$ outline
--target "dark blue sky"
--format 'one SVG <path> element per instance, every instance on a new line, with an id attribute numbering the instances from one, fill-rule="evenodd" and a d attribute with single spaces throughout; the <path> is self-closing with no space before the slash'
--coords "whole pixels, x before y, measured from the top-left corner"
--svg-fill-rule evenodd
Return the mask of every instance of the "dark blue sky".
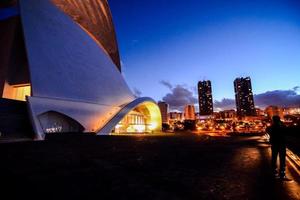
<path id="1" fill-rule="evenodd" d="M 227 0 L 221 1 L 205 0 L 109 0 L 117 33 L 124 75 L 130 87 L 140 90 L 143 96 L 150 96 L 157 100 L 161 99 L 170 92 L 169 88 L 160 83 L 163 79 L 175 86 L 180 85 L 196 93 L 194 89 L 198 80 L 208 79 L 212 81 L 214 100 L 220 100 L 224 97 L 234 98 L 233 81 L 237 76 L 250 76 L 252 80 L 253 90 L 255 94 L 273 90 L 287 90 L 300 85 L 300 1 L 278 0 L 263 1 L 245 0 L 241 1 Z"/>

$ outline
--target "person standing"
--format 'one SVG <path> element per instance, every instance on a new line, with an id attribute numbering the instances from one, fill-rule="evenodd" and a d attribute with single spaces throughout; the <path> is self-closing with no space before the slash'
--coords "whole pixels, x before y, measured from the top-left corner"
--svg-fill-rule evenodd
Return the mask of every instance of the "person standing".
<path id="1" fill-rule="evenodd" d="M 279 176 L 281 180 L 287 179 L 285 174 L 286 160 L 286 148 L 285 131 L 285 127 L 281 121 L 279 116 L 273 116 L 272 120 L 273 122 L 271 126 L 267 130 L 270 136 L 270 140 L 272 153 L 271 165 L 274 175 Z M 280 164 L 279 173 L 277 170 L 277 158 L 279 154 Z"/>

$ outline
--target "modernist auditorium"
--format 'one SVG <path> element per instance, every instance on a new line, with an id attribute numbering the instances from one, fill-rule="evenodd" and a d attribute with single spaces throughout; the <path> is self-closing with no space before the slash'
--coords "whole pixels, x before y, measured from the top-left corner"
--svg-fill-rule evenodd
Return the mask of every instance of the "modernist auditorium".
<path id="1" fill-rule="evenodd" d="M 47 134 L 73 132 L 71 133 L 83 132 L 101 135 L 129 133 L 149 133 L 161 131 L 161 114 L 155 101 L 147 97 L 138 98 L 134 96 L 125 81 L 121 73 L 120 57 L 112 17 L 107 0 L 1 0 L 0 5 L 0 90 L 1 97 L 0 102 L 0 128 L 1 136 L 8 136 L 23 132 L 32 132 L 35 139 L 44 139 Z"/>

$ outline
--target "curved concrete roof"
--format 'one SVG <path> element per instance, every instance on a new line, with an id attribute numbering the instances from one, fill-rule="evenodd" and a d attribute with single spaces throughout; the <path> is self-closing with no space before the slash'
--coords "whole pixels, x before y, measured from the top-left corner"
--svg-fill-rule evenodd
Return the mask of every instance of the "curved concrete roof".
<path id="1" fill-rule="evenodd" d="M 32 90 L 32 96 L 87 102 L 105 105 L 118 106 L 125 104 L 132 101 L 134 97 L 121 74 L 103 48 L 96 43 L 94 39 L 66 14 L 57 7 L 49 0 L 28 0 L 20 2 L 21 17 L 24 31 L 24 35 L 28 58 Z"/>
<path id="2" fill-rule="evenodd" d="M 111 14 L 107 0 L 52 0 L 52 2 L 68 15 L 94 37 L 104 48 L 118 68 L 120 71 L 121 69 L 120 58 L 118 48 L 117 41 L 112 18 Z"/>

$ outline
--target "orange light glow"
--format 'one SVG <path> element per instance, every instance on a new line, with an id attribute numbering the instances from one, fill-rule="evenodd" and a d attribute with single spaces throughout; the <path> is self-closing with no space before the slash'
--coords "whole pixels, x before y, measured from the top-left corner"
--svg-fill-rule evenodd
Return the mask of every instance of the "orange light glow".
<path id="1" fill-rule="evenodd" d="M 10 85 L 7 83 L 5 83 L 5 85 L 2 97 L 5 98 L 17 100 L 24 101 L 26 100 L 26 96 L 31 96 L 31 86 L 29 85 Z"/>
<path id="2" fill-rule="evenodd" d="M 144 102 L 133 110 L 128 113 L 119 123 L 115 126 L 114 133 L 118 134 L 127 133 L 151 133 L 155 131 L 158 132 L 161 130 L 161 116 L 160 111 L 158 107 L 155 103 L 149 102 Z"/>

